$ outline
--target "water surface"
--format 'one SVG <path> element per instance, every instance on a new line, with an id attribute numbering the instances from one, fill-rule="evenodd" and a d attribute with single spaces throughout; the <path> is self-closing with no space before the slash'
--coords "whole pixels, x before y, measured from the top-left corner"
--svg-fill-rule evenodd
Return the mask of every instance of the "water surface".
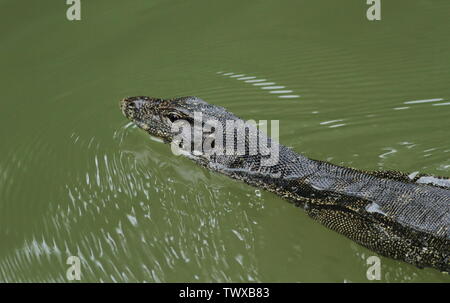
<path id="1" fill-rule="evenodd" d="M 131 126 L 119 111 L 118 101 L 125 96 L 140 95 L 167 97 L 194 95 L 227 108 L 242 118 L 260 120 L 280 120 L 280 141 L 306 156 L 360 169 L 382 169 L 450 176 L 450 74 L 449 1 L 382 1 L 382 21 L 368 22 L 365 1 L 236 1 L 183 0 L 82 1 L 82 21 L 67 22 L 65 1 L 33 1 L 1 0 L 0 5 L 0 75 L 2 108 L 0 117 L 0 281 L 66 281 L 67 258 L 72 255 L 81 257 L 82 281 L 159 282 L 199 281 L 242 282 L 254 281 L 275 282 L 366 282 L 366 258 L 375 254 L 313 221 L 302 211 L 274 195 L 208 171 L 183 158 L 173 156 L 168 146 L 150 140 L 145 133 Z M 432 269 L 418 269 L 405 263 L 382 257 L 382 282 L 449 282 L 449 276 Z"/>

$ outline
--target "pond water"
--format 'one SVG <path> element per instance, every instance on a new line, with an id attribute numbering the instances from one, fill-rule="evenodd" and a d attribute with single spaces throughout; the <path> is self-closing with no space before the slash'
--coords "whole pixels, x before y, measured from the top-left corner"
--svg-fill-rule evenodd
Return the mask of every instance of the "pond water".
<path id="1" fill-rule="evenodd" d="M 124 96 L 143 95 L 167 98 L 194 95 L 221 106 L 246 119 L 280 120 L 280 141 L 305 156 L 361 169 L 382 169 L 450 176 L 450 51 L 449 1 L 382 1 L 381 21 L 367 21 L 365 1 L 263 1 L 158 0 L 109 1 L 81 1 L 81 21 L 67 21 L 65 1 L 31 1 L 1 0 L 0 5 L 0 73 L 2 110 L 0 118 L 0 281 L 67 281 L 67 258 L 75 255 L 81 259 L 81 281 L 216 282 L 368 282 L 366 258 L 376 254 L 313 221 L 301 210 L 274 195 L 206 170 L 185 158 L 172 155 L 169 146 L 153 141 L 142 131 L 131 126 L 119 110 L 118 103 Z M 381 282 L 450 282 L 449 276 L 432 269 L 419 269 L 403 262 L 381 257 Z"/>

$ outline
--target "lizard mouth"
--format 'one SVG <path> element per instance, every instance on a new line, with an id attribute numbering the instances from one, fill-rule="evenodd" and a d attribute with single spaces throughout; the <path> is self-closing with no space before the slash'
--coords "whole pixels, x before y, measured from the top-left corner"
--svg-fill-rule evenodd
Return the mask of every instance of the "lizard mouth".
<path id="1" fill-rule="evenodd" d="M 120 101 L 119 102 L 119 106 L 123 115 L 128 118 L 129 118 L 126 110 L 127 106 L 126 105 L 126 98 L 125 98 Z"/>

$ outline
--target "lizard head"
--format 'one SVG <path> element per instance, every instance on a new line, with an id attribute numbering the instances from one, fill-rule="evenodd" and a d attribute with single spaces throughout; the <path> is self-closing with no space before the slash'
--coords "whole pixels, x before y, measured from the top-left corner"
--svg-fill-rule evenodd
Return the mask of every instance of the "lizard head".
<path id="1" fill-rule="evenodd" d="M 259 163 L 261 154 L 268 155 L 269 147 L 265 143 L 270 142 L 269 138 L 258 130 L 256 124 L 252 121 L 244 121 L 222 107 L 210 104 L 197 97 L 183 97 L 172 99 L 164 99 L 138 96 L 123 99 L 120 103 L 121 110 L 126 117 L 139 127 L 151 135 L 160 138 L 166 143 L 171 143 L 172 151 L 189 157 L 202 163 L 219 163 L 228 165 L 237 159 L 243 157 Z M 275 144 L 271 144 L 272 149 L 276 148 Z"/>
<path id="2" fill-rule="evenodd" d="M 234 120 L 239 119 L 221 107 L 210 104 L 197 97 L 182 97 L 168 100 L 143 96 L 138 96 L 124 98 L 120 103 L 120 107 L 124 116 L 151 135 L 162 139 L 167 143 L 171 143 L 175 134 L 173 125 L 182 121 L 193 128 L 196 121 L 201 127 L 206 120 L 216 120 L 220 122 L 230 119 Z"/>

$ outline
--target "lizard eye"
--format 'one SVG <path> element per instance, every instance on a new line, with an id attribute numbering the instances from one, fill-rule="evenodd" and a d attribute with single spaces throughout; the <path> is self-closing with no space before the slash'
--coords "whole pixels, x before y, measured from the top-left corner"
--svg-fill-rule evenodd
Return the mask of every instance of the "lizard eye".
<path id="1" fill-rule="evenodd" d="M 172 123 L 176 121 L 177 120 L 181 119 L 181 116 L 179 114 L 175 113 L 169 113 L 167 116 L 168 118 Z"/>

